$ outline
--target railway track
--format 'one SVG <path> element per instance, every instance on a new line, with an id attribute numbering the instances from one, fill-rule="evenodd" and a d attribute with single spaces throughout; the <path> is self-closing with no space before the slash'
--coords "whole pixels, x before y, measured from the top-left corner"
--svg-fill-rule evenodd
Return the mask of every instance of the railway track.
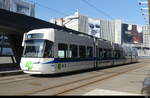
<path id="1" fill-rule="evenodd" d="M 46 94 L 55 96 L 64 95 L 69 92 L 73 91 L 77 89 L 79 89 L 83 87 L 85 87 L 92 84 L 103 81 L 109 79 L 110 79 L 123 74 L 128 72 L 136 70 L 145 66 L 144 64 L 140 65 L 142 64 L 138 64 L 138 66 L 132 66 L 128 68 L 120 70 L 120 69 L 113 71 L 107 73 L 105 72 L 98 74 L 98 73 L 92 76 L 80 79 L 74 81 L 68 82 L 55 86 L 51 86 L 37 90 L 26 92 L 20 95 L 48 95 Z"/>
<path id="2" fill-rule="evenodd" d="M 0 85 L 5 84 L 7 84 L 17 82 L 28 80 L 37 79 L 37 78 L 29 76 L 30 75 L 26 74 L 24 75 L 14 76 L 8 77 L 4 77 L 0 79 Z"/>
<path id="3" fill-rule="evenodd" d="M 139 69 L 145 66 L 148 66 L 146 65 L 150 63 L 149 62 L 146 62 L 142 63 L 137 63 L 135 64 L 122 66 L 105 69 L 92 71 L 90 72 L 86 72 L 82 74 L 78 74 L 60 77 L 39 77 L 33 77 L 29 75 L 25 75 L 10 77 L 1 78 L 0 81 L 0 85 L 7 85 L 1 87 L 6 87 L 9 85 L 14 85 L 23 84 L 25 85 L 21 87 L 18 87 L 16 88 L 21 90 L 17 93 L 17 92 L 12 93 L 11 91 L 11 94 L 27 96 L 25 95 L 52 95 L 54 96 L 65 95 L 68 93 L 81 88 L 84 87 L 88 86 L 95 83 L 100 82 L 105 80 L 110 79 L 128 72 L 133 71 L 137 69 Z M 24 89 L 24 86 L 30 87 L 31 88 L 28 88 Z M 6 89 L 5 89 L 6 91 L 8 90 Z M 1 94 L 3 94 L 2 92 Z M 8 93 L 9 95 L 9 92 Z"/>

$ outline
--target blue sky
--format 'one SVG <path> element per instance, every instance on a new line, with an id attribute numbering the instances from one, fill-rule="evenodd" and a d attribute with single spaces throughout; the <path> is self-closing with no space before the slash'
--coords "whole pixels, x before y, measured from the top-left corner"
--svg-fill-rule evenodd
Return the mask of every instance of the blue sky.
<path id="1" fill-rule="evenodd" d="M 40 6 L 37 3 L 36 7 L 36 17 L 47 21 L 51 18 L 59 18 L 63 17 L 67 15 L 72 15 L 78 9 L 80 13 L 81 14 L 86 16 L 98 18 L 103 19 L 108 19 L 112 20 L 110 18 L 103 14 L 98 12 L 93 8 L 88 5 L 81 0 L 34 0 L 37 2 L 44 6 Z M 139 4 L 137 3 L 142 0 L 86 0 L 95 6 L 99 9 L 108 14 L 115 19 L 120 19 L 124 22 L 130 23 L 133 24 L 145 24 L 144 17 L 143 15 L 142 17 L 142 11 L 141 13 L 140 9 L 142 6 L 137 5 Z M 49 9 L 50 8 L 57 10 L 57 11 L 56 11 Z M 56 12 L 58 11 L 59 11 L 62 13 Z M 48 8 L 45 7 L 50 7 Z M 143 0 L 141 1 L 145 1 Z"/>

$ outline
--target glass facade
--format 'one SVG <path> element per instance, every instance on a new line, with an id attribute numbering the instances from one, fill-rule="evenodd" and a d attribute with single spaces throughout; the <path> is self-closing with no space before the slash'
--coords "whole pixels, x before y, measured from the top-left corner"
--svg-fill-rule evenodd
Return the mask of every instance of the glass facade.
<path id="1" fill-rule="evenodd" d="M 13 56 L 14 55 L 12 49 L 8 40 L 8 37 L 1 33 L 0 36 L 0 56 Z"/>
<path id="2" fill-rule="evenodd" d="M 5 64 L 12 64 L 10 67 L 15 65 L 12 65 L 17 63 L 12 49 L 11 45 L 10 45 L 8 37 L 5 35 L 3 34 L 5 33 L 0 33 L 0 67 Z"/>
<path id="3" fill-rule="evenodd" d="M 12 39 L 13 39 L 15 37 L 9 38 L 8 37 L 12 36 L 10 35 L 9 34 L 7 38 L 7 36 L 6 34 L 5 36 L 6 32 L 2 32 L 0 29 L 0 66 L 1 68 L 3 64 L 11 64 L 10 68 L 11 67 L 14 66 L 18 61 L 19 63 L 18 59 L 20 59 L 17 57 L 21 56 L 17 54 L 22 54 L 17 50 L 19 49 L 13 50 L 15 48 L 12 48 L 12 44 L 11 46 L 12 43 L 14 43 Z M 35 5 L 31 2 L 26 1 L 28 0 L 0 0 L 0 8 L 3 9 L 18 13 L 23 14 L 25 15 L 34 17 L 35 15 Z M 17 51 L 15 52 L 12 51 Z M 11 43 L 11 45 L 10 43 L 11 41 Z"/>
<path id="4" fill-rule="evenodd" d="M 28 0 L 0 0 L 0 8 L 8 10 L 22 14 L 23 14 L 34 17 L 35 15 L 35 4 L 27 1 Z"/>

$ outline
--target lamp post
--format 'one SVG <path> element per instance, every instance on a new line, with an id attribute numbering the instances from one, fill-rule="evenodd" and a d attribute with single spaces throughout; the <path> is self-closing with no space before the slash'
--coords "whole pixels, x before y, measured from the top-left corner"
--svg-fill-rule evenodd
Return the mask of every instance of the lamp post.
<path id="1" fill-rule="evenodd" d="M 150 10 L 149 12 L 150 2 L 149 3 L 150 0 L 146 0 L 148 1 L 141 1 L 140 0 L 139 5 L 143 7 L 140 9 L 142 12 L 143 17 L 144 15 L 144 19 L 145 21 L 149 20 L 148 18 L 147 20 L 147 16 L 149 18 L 150 16 L 149 17 Z M 144 5 L 148 5 L 148 7 L 146 6 Z M 146 17 L 146 18 L 145 19 L 145 17 Z M 148 23 L 149 25 L 149 22 Z"/>
<path id="2" fill-rule="evenodd" d="M 146 22 L 149 27 L 149 28 L 150 31 L 150 26 L 149 26 L 150 24 L 150 0 L 145 0 L 147 1 L 141 1 L 140 0 L 139 5 L 143 6 L 144 5 L 148 5 L 148 7 L 142 8 L 141 7 L 142 14 L 144 17 L 145 22 Z M 146 10 L 146 14 L 145 12 Z M 143 11 L 144 11 L 144 12 L 143 13 Z"/>

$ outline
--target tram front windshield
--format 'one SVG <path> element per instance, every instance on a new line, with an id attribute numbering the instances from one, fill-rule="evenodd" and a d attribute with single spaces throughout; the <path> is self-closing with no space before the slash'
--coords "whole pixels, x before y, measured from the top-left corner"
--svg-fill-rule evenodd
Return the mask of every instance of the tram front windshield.
<path id="1" fill-rule="evenodd" d="M 49 58 L 53 56 L 52 53 L 52 49 L 53 43 L 49 41 L 45 40 L 27 40 L 26 42 L 25 40 L 25 45 L 24 50 L 23 57 L 38 58 Z"/>

